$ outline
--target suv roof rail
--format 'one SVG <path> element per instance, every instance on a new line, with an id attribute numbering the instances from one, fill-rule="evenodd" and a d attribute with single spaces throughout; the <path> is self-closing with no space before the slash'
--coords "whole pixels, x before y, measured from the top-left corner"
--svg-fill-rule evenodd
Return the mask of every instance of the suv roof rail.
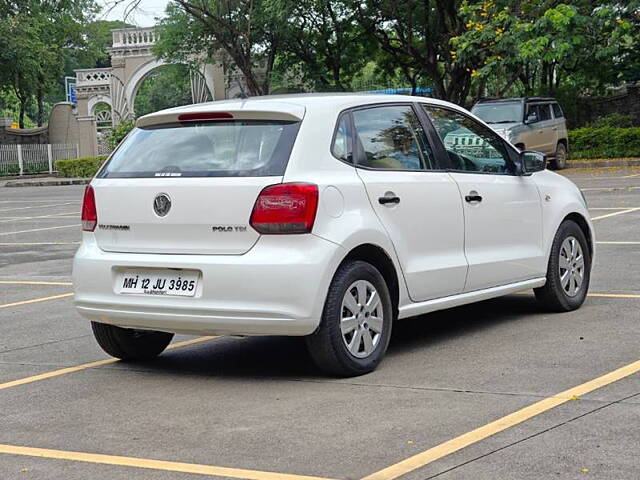
<path id="1" fill-rule="evenodd" d="M 521 98 L 508 98 L 488 97 L 483 97 L 479 99 L 478 99 L 476 103 L 488 102 L 505 101 L 519 101 L 523 99 Z"/>
<path id="2" fill-rule="evenodd" d="M 525 102 L 532 101 L 543 101 L 556 102 L 558 101 L 554 98 L 550 97 L 525 97 L 524 100 Z"/>
<path id="3" fill-rule="evenodd" d="M 481 98 L 475 103 L 492 102 L 509 102 L 518 101 L 522 102 L 541 101 L 557 102 L 556 98 L 546 97 L 537 97 L 533 96 L 531 97 L 516 97 L 508 98 L 486 97 Z"/>

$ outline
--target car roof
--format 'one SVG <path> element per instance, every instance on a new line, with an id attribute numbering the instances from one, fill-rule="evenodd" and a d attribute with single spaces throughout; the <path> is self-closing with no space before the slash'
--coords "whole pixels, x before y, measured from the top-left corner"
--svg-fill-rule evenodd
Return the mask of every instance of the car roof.
<path id="1" fill-rule="evenodd" d="M 464 110 L 455 104 L 427 97 L 388 94 L 348 93 L 314 93 L 306 94 L 269 95 L 209 102 L 176 107 L 145 115 L 137 120 L 136 125 L 140 127 L 180 121 L 178 117 L 182 115 L 215 112 L 231 112 L 236 119 L 246 119 L 299 120 L 303 118 L 307 110 L 317 110 L 339 112 L 345 109 L 363 105 L 380 103 L 421 102 L 436 105 L 440 105 L 459 110 Z"/>

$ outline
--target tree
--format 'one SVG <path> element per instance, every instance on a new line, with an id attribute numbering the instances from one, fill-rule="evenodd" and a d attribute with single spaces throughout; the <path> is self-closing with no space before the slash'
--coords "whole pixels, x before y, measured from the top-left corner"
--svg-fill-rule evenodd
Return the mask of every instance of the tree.
<path id="1" fill-rule="evenodd" d="M 165 65 L 156 70 L 142 82 L 135 98 L 135 103 L 134 110 L 137 117 L 143 115 L 170 107 L 190 104 L 192 101 L 190 85 L 190 76 L 189 69 L 186 65 L 179 64 L 175 65 Z"/>
<path id="2" fill-rule="evenodd" d="M 37 104 L 37 124 L 42 125 L 44 121 L 44 96 L 57 85 L 57 79 L 62 76 L 65 56 L 68 51 L 80 48 L 84 45 L 83 26 L 86 19 L 95 9 L 94 0 L 26 0 L 22 2 L 0 2 L 0 86 L 9 87 L 15 92 L 20 104 L 19 124 L 23 128 L 25 111 L 29 101 L 35 96 Z"/>
<path id="3" fill-rule="evenodd" d="M 471 82 L 470 69 L 451 54 L 450 39 L 462 34 L 467 29 L 459 13 L 460 0 L 443 1 L 439 0 L 408 0 L 400 2 L 396 0 L 353 0 L 352 7 L 358 11 L 358 20 L 363 29 L 375 40 L 383 54 L 379 63 L 391 74 L 399 70 L 415 91 L 420 81 L 427 81 L 433 84 L 437 97 L 461 104 L 465 103 Z"/>
<path id="4" fill-rule="evenodd" d="M 564 83 L 575 93 L 617 82 L 621 66 L 627 64 L 629 58 L 637 49 L 638 41 L 632 37 L 639 30 L 638 10 L 615 2 L 580 0 L 569 4 L 532 0 L 516 3 L 506 0 L 496 0 L 477 3 L 463 2 L 461 13 L 466 21 L 467 31 L 452 40 L 452 47 L 459 62 L 475 65 L 472 76 L 480 81 L 480 86 L 489 85 L 489 95 L 501 97 L 508 93 L 517 81 L 523 94 L 556 94 Z"/>
<path id="5" fill-rule="evenodd" d="M 289 9 L 291 13 L 285 25 L 281 52 L 278 61 L 279 69 L 285 73 L 292 70 L 301 72 L 304 81 L 323 90 L 335 90 L 344 91 L 349 89 L 352 79 L 365 65 L 376 49 L 375 45 L 358 24 L 356 13 L 349 3 L 342 0 L 331 1 L 323 0 L 299 0 L 291 3 Z"/>
<path id="6" fill-rule="evenodd" d="M 90 21 L 83 26 L 83 30 L 84 44 L 79 48 L 69 49 L 65 63 L 65 69 L 68 74 L 72 74 L 74 69 L 87 68 L 104 68 L 110 66 L 110 58 L 108 49 L 112 46 L 112 34 L 111 30 L 115 29 L 128 28 L 134 27 L 134 25 L 118 20 L 109 21 L 105 20 L 97 20 L 95 21 Z"/>
<path id="7" fill-rule="evenodd" d="M 209 61 L 220 58 L 220 53 L 231 61 L 227 63 L 237 69 L 242 76 L 247 90 L 250 95 L 268 94 L 270 89 L 270 79 L 277 53 L 282 42 L 282 30 L 280 26 L 286 21 L 287 13 L 283 7 L 283 0 L 175 0 L 167 7 L 167 17 L 160 23 L 160 40 L 156 48 L 156 53 L 167 60 L 193 63 L 205 56 Z"/>
<path id="8" fill-rule="evenodd" d="M 37 74 L 41 54 L 45 48 L 37 37 L 38 31 L 38 24 L 31 18 L 22 14 L 5 17 L 0 23 L 0 66 L 0 84 L 11 89 L 19 102 L 19 112 L 18 121 L 20 128 L 24 128 L 24 122 L 27 105 L 34 92 L 34 87 L 37 81 Z"/>

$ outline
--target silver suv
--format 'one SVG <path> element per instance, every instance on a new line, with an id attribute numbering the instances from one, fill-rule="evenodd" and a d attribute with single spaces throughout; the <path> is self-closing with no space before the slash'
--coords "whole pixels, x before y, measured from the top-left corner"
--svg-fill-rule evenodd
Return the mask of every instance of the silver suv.
<path id="1" fill-rule="evenodd" d="M 498 134 L 521 150 L 535 150 L 547 154 L 553 168 L 560 169 L 565 168 L 568 148 L 568 138 L 566 124 L 563 112 L 557 101 L 552 98 L 528 97 L 524 98 L 494 99 L 479 100 L 470 111 L 491 126 Z"/>

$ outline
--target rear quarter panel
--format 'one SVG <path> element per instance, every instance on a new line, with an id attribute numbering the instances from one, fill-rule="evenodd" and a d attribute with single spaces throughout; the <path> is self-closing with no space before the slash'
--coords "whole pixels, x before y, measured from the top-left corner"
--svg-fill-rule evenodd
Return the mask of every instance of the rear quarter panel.
<path id="1" fill-rule="evenodd" d="M 392 243 L 371 205 L 362 181 L 358 175 L 354 166 L 344 163 L 333 156 L 331 152 L 331 144 L 338 116 L 341 110 L 340 106 L 330 105 L 325 108 L 308 109 L 301 126 L 283 181 L 288 182 L 309 182 L 317 184 L 319 189 L 319 200 L 313 234 L 342 246 L 345 258 L 354 248 L 364 244 L 372 244 L 379 247 L 385 251 L 394 264 L 398 277 L 399 289 L 399 305 L 410 303 L 401 269 Z M 340 262 L 338 262 L 330 276 L 332 278 Z"/>

